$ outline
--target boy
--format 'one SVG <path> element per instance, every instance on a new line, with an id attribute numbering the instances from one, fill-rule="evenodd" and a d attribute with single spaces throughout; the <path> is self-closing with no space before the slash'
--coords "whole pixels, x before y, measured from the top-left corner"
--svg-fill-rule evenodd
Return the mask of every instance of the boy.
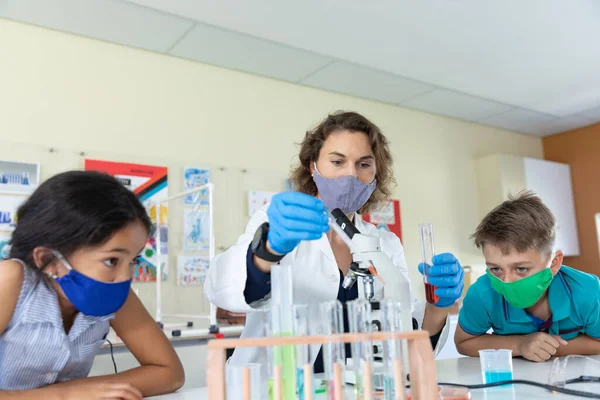
<path id="1" fill-rule="evenodd" d="M 487 266 L 487 273 L 471 286 L 464 300 L 455 337 L 456 348 L 463 355 L 478 356 L 478 349 L 512 349 L 513 355 L 537 362 L 543 362 L 554 356 L 573 354 L 587 355 L 600 354 L 600 286 L 598 277 L 562 265 L 563 252 L 554 249 L 555 239 L 555 218 L 538 197 L 529 192 L 524 192 L 499 205 L 483 219 L 473 236 L 475 245 L 483 251 Z M 491 327 L 494 334 L 486 334 Z"/>

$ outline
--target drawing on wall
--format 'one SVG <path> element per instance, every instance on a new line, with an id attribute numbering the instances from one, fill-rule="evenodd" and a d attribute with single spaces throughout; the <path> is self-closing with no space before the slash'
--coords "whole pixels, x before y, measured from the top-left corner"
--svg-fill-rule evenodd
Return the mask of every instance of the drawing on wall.
<path id="1" fill-rule="evenodd" d="M 296 191 L 294 181 L 291 179 L 286 179 L 285 182 L 285 190 L 288 192 L 294 192 Z"/>
<path id="2" fill-rule="evenodd" d="M 186 167 L 184 170 L 184 190 L 186 192 L 207 184 L 210 182 L 210 169 L 203 169 L 192 167 Z M 209 205 L 209 190 L 207 189 L 200 190 L 202 191 L 185 196 L 184 203 L 186 205 Z"/>
<path id="3" fill-rule="evenodd" d="M 208 257 L 200 256 L 190 256 L 180 255 L 178 258 L 178 283 L 183 286 L 188 285 L 194 285 L 203 284 L 210 264 Z"/>
<path id="4" fill-rule="evenodd" d="M 262 207 L 271 201 L 271 198 L 278 192 L 258 191 L 249 191 L 248 196 L 248 212 L 250 217 L 255 213 Z"/>
<path id="5" fill-rule="evenodd" d="M 379 209 L 368 214 L 362 215 L 363 220 L 374 224 L 377 228 L 389 231 L 397 235 L 400 240 L 402 240 L 402 231 L 400 209 L 400 204 L 399 200 L 390 200 Z"/>
<path id="6" fill-rule="evenodd" d="M 377 225 L 380 224 L 392 224 L 395 222 L 395 218 L 394 205 L 393 201 L 389 201 L 384 204 L 378 209 L 370 213 L 370 222 Z"/>
<path id="7" fill-rule="evenodd" d="M 0 231 L 0 257 L 1 259 L 5 259 L 9 258 L 10 245 L 9 245 L 11 238 L 11 233 L 9 232 L 4 231 Z"/>
<path id="8" fill-rule="evenodd" d="M 107 173 L 113 176 L 136 195 L 145 207 L 156 228 L 160 230 L 160 260 L 158 260 L 156 234 L 151 235 L 141 253 L 141 259 L 135 271 L 134 281 L 156 281 L 156 264 L 160 262 L 163 280 L 167 280 L 168 272 L 168 206 L 163 202 L 158 210 L 156 206 L 157 202 L 164 201 L 168 199 L 168 169 L 165 167 L 97 160 L 85 160 L 85 170 L 93 170 Z M 160 212 L 160 217 L 157 221 L 157 211 Z"/>
<path id="9" fill-rule="evenodd" d="M 204 251 L 209 250 L 210 244 L 210 231 L 210 216 L 208 210 L 202 209 L 189 208 L 184 210 L 184 245 L 183 247 L 185 251 Z"/>

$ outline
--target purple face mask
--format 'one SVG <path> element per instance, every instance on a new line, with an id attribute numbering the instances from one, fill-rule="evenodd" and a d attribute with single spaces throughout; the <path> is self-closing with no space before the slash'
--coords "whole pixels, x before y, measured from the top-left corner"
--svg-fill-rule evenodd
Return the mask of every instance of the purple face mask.
<path id="1" fill-rule="evenodd" d="M 313 175 L 313 179 L 317 187 L 320 196 L 327 207 L 331 210 L 338 208 L 345 214 L 348 215 L 355 213 L 367 202 L 376 187 L 376 180 L 368 184 L 362 183 L 359 179 L 354 176 L 344 176 L 336 178 L 326 178 L 321 175 L 317 169 L 315 164 L 315 172 Z"/>

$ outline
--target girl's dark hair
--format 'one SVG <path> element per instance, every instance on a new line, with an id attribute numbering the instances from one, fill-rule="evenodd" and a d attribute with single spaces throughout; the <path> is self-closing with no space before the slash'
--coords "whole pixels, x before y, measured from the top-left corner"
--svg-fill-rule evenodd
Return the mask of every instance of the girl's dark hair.
<path id="1" fill-rule="evenodd" d="M 132 222 L 140 221 L 150 234 L 152 223 L 145 209 L 136 196 L 114 178 L 104 173 L 89 171 L 68 171 L 54 176 L 42 183 L 17 211 L 17 222 L 10 244 L 10 258 L 18 258 L 37 270 L 33 257 L 33 250 L 37 247 L 42 246 L 56 250 L 67 257 L 79 248 L 101 245 L 110 239 L 115 232 Z"/>

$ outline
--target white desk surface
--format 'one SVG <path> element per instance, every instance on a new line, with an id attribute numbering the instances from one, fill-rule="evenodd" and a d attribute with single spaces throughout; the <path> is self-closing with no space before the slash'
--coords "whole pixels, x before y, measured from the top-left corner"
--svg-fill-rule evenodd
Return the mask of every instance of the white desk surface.
<path id="1" fill-rule="evenodd" d="M 481 378 L 480 362 L 478 358 L 460 358 L 441 360 L 436 362 L 438 382 L 469 384 L 481 384 Z M 522 385 L 515 385 L 508 388 L 495 388 L 483 390 L 471 390 L 472 399 L 500 400 L 537 399 L 546 399 L 551 395 L 552 400 L 567 399 L 577 399 L 577 397 L 559 394 L 552 394 L 541 388 Z M 531 380 L 542 383 L 547 383 L 553 360 L 541 364 L 529 362 L 521 359 L 513 359 L 513 374 L 515 379 Z M 182 391 L 167 395 L 152 397 L 151 400 L 208 400 L 207 387 Z M 583 364 L 577 360 L 570 360 L 568 370 L 573 372 L 566 378 L 573 378 L 583 374 Z M 572 389 L 600 393 L 600 384 L 575 384 L 568 387 Z M 591 357 L 600 362 L 600 356 Z"/>
<path id="2" fill-rule="evenodd" d="M 174 342 L 190 340 L 210 340 L 215 338 L 215 334 L 210 334 L 206 332 L 207 328 L 200 324 L 200 326 L 191 327 L 191 328 L 186 327 L 174 328 L 164 328 L 163 331 L 171 343 Z M 239 337 L 243 329 L 243 325 L 232 325 L 222 324 L 220 327 L 220 332 L 227 338 Z M 119 337 L 117 337 L 115 332 L 111 329 L 106 337 L 112 343 L 113 347 L 124 347 L 125 345 Z M 182 331 L 182 335 L 177 337 L 172 337 L 171 332 L 175 330 Z M 109 348 L 108 342 L 106 342 L 100 347 L 105 348 Z"/>

